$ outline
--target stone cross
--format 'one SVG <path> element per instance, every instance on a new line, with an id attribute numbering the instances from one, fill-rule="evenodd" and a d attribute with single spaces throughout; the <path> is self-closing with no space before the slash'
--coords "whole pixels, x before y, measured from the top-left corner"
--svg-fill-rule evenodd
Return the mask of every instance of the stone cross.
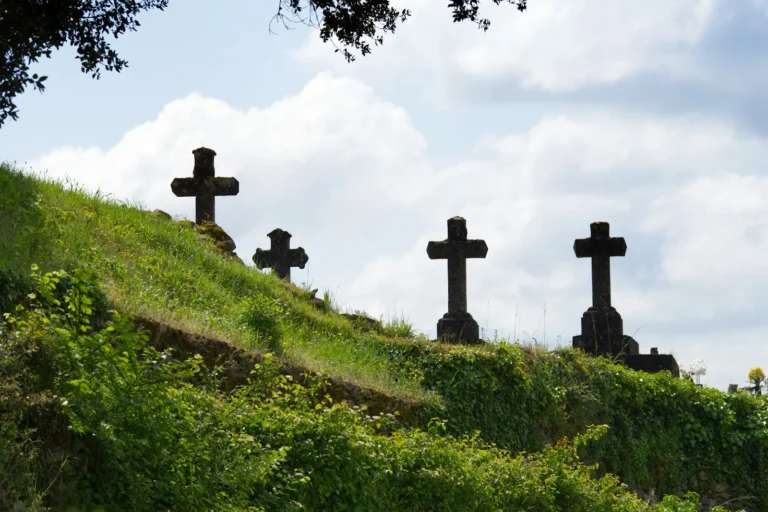
<path id="1" fill-rule="evenodd" d="M 195 161 L 192 178 L 175 178 L 171 184 L 172 192 L 178 197 L 196 197 L 196 211 L 195 220 L 196 224 L 201 224 L 206 221 L 215 223 L 215 196 L 237 195 L 239 191 L 239 181 L 232 177 L 215 177 L 214 160 L 216 152 L 203 146 L 192 151 Z"/>
<path id="2" fill-rule="evenodd" d="M 578 258 L 588 257 L 592 258 L 592 306 L 581 316 L 582 334 L 573 337 L 573 346 L 593 355 L 630 356 L 639 354 L 639 346 L 635 340 L 623 334 L 623 321 L 621 316 L 611 304 L 610 269 L 610 256 L 624 256 L 626 252 L 626 241 L 622 238 L 610 238 L 609 233 L 609 224 L 605 222 L 595 222 L 590 225 L 591 238 L 577 239 L 574 244 L 574 252 Z"/>
<path id="3" fill-rule="evenodd" d="M 578 258 L 592 257 L 592 304 L 583 315 L 581 321 L 581 334 L 573 337 L 573 347 L 581 349 L 590 354 L 597 356 L 601 355 L 616 358 L 631 369 L 649 372 L 668 371 L 675 377 L 679 377 L 679 366 L 671 354 L 659 354 L 658 348 L 652 347 L 650 354 L 640 354 L 637 341 L 623 333 L 623 321 L 621 316 L 611 303 L 610 266 L 610 257 L 625 256 L 627 247 L 624 238 L 611 238 L 609 234 L 609 224 L 605 222 L 595 222 L 590 225 L 591 238 L 577 239 L 574 244 L 574 252 Z"/>
<path id="4" fill-rule="evenodd" d="M 613 238 L 609 237 L 609 224 L 605 222 L 595 222 L 590 225 L 591 234 L 590 238 L 574 240 L 574 252 L 578 258 L 590 257 L 592 261 L 592 300 L 594 308 L 603 309 L 611 307 L 610 264 L 610 257 L 619 256 L 623 257 L 626 253 L 627 246 L 623 237 Z"/>
<path id="5" fill-rule="evenodd" d="M 253 261 L 259 269 L 269 267 L 282 279 L 290 281 L 290 271 L 291 267 L 297 267 L 303 269 L 309 258 L 302 246 L 295 249 L 290 249 L 290 238 L 293 236 L 288 232 L 278 228 L 267 234 L 271 240 L 271 248 L 268 250 L 257 249 L 253 257 Z"/>
<path id="6" fill-rule="evenodd" d="M 466 220 L 461 217 L 454 217 L 447 220 L 448 232 L 448 238 L 443 241 L 432 241 L 428 243 L 427 254 L 430 259 L 447 259 L 448 273 L 448 311 L 438 323 L 438 339 L 457 340 L 473 343 L 479 342 L 479 327 L 476 322 L 467 311 L 467 289 L 466 258 L 485 258 L 488 250 L 485 240 L 467 240 Z"/>

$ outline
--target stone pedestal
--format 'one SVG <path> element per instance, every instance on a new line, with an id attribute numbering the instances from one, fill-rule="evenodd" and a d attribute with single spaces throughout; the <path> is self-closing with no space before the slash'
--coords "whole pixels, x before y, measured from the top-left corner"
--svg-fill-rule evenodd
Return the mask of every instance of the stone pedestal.
<path id="1" fill-rule="evenodd" d="M 623 322 L 621 316 L 614 307 L 600 308 L 590 307 L 583 315 L 581 320 L 582 334 L 573 337 L 573 348 L 581 348 L 584 352 L 594 355 L 607 355 L 614 356 L 639 354 L 639 344 L 631 337 L 623 334 Z"/>
<path id="2" fill-rule="evenodd" d="M 484 342 L 480 339 L 479 330 L 479 326 L 470 313 L 464 312 L 457 313 L 447 313 L 437 322 L 437 337 L 439 341 L 451 342 L 456 343 L 479 344 Z"/>
<path id="3" fill-rule="evenodd" d="M 679 378 L 680 374 L 678 364 L 673 356 L 669 354 L 664 354 L 653 353 L 649 354 L 633 354 L 626 357 L 625 363 L 627 367 L 639 371 L 643 371 L 649 373 L 655 373 L 664 370 L 668 370 L 675 378 Z"/>

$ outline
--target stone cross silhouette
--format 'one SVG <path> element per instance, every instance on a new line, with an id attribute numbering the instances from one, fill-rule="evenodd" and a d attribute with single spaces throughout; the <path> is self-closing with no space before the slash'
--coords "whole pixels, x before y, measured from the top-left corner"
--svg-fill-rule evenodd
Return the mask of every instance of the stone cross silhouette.
<path id="1" fill-rule="evenodd" d="M 178 197 L 196 197 L 196 207 L 195 222 L 200 225 L 204 221 L 215 222 L 215 196 L 235 195 L 239 193 L 239 181 L 232 177 L 215 177 L 214 160 L 216 153 L 211 149 L 201 147 L 192 151 L 195 161 L 192 178 L 175 178 L 171 184 L 172 192 Z"/>
<path id="2" fill-rule="evenodd" d="M 592 305 L 581 317 L 581 334 L 573 337 L 573 346 L 595 356 L 603 355 L 618 359 L 631 368 L 639 371 L 654 372 L 668 369 L 675 377 L 679 376 L 679 366 L 671 354 L 660 354 L 657 348 L 651 348 L 650 354 L 640 354 L 638 341 L 623 333 L 623 321 L 620 314 L 611 304 L 610 257 L 625 256 L 627 247 L 624 237 L 611 238 L 609 232 L 609 224 L 605 222 L 595 222 L 590 225 L 591 238 L 574 240 L 574 252 L 578 258 L 592 257 Z"/>
<path id="3" fill-rule="evenodd" d="M 429 241 L 427 248 L 427 254 L 430 259 L 447 259 L 448 273 L 448 311 L 438 323 L 438 338 L 450 339 L 455 338 L 462 341 L 475 342 L 479 341 L 479 328 L 476 322 L 467 311 L 467 289 L 466 258 L 485 258 L 488 250 L 485 240 L 467 240 L 466 220 L 461 217 L 454 217 L 447 220 L 448 232 L 448 238 L 443 241 Z"/>
<path id="4" fill-rule="evenodd" d="M 627 247 L 624 237 L 610 238 L 609 233 L 609 224 L 605 222 L 595 222 L 590 225 L 591 237 L 584 239 L 577 239 L 574 243 L 574 252 L 578 258 L 590 257 L 592 261 L 592 296 L 593 308 L 606 309 L 611 307 L 610 261 L 610 257 L 625 256 Z"/>
<path id="5" fill-rule="evenodd" d="M 275 273 L 282 279 L 290 281 L 290 271 L 291 267 L 297 267 L 303 269 L 309 258 L 304 249 L 300 247 L 294 249 L 290 249 L 290 238 L 293 236 L 288 232 L 278 228 L 267 234 L 271 240 L 271 246 L 269 250 L 264 250 L 257 248 L 253 257 L 253 261 L 259 269 L 267 267 L 272 268 Z"/>

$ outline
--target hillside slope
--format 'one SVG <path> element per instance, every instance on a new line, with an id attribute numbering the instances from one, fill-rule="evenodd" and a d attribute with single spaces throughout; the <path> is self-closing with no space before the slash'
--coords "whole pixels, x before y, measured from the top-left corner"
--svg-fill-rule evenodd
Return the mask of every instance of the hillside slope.
<path id="1" fill-rule="evenodd" d="M 743 395 L 728 395 L 664 375 L 643 375 L 569 349 L 550 353 L 509 344 L 456 348 L 410 337 L 403 322 L 371 330 L 309 300 L 309 294 L 222 255 L 190 225 L 19 173 L 0 165 L 0 308 L 17 321 L 2 332 L 4 386 L 0 400 L 3 446 L 0 458 L 0 483 L 9 489 L 3 499 L 36 501 L 21 490 L 41 491 L 47 504 L 115 504 L 129 510 L 250 510 L 288 510 L 302 506 L 315 510 L 643 510 L 697 510 L 671 496 L 693 488 L 715 501 L 747 495 L 737 503 L 755 511 L 768 508 L 768 469 L 763 461 L 768 443 L 766 400 Z M 559 440 L 577 437 L 582 458 L 597 465 L 597 474 L 615 473 L 634 488 L 669 497 L 652 507 L 620 487 L 612 477 L 597 480 L 577 459 L 574 445 Z M 213 368 L 217 358 L 185 360 L 195 342 L 229 347 L 215 352 L 239 360 L 240 376 Z M 352 403 L 370 403 L 378 412 L 397 411 L 405 414 L 367 419 L 365 414 L 335 402 L 341 397 Z M 590 425 L 608 425 L 598 441 L 581 443 Z M 51 468 L 68 457 L 70 469 L 57 478 Z M 152 330 L 152 337 L 136 333 L 133 317 Z M 276 354 L 276 358 L 242 357 L 252 352 Z M 120 313 L 116 316 L 94 306 L 102 302 Z M 163 344 L 183 349 L 164 354 Z M 248 365 L 261 364 L 253 376 Z"/>

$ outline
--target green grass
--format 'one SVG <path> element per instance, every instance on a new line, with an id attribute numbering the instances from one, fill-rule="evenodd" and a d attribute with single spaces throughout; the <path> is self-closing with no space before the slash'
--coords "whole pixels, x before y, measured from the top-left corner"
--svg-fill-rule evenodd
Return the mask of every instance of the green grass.
<path id="1" fill-rule="evenodd" d="M 90 266 L 100 277 L 109 299 L 119 310 L 151 319 L 194 333 L 216 337 L 247 349 L 277 350 L 286 361 L 397 397 L 420 401 L 429 395 L 416 381 L 391 377 L 385 350 L 380 336 L 360 331 L 334 310 L 323 312 L 289 291 L 277 278 L 221 257 L 211 245 L 202 241 L 194 230 L 185 225 L 151 215 L 140 204 L 125 204 L 54 181 L 31 177 L 3 164 L 0 174 L 0 268 L 26 269 L 35 262 L 44 270 L 68 268 L 81 264 Z M 285 312 L 284 333 L 277 347 L 263 343 L 237 321 L 248 300 L 258 294 L 275 299 Z M 394 318 L 385 324 L 385 333 L 401 337 L 411 335 L 411 328 L 403 318 Z M 325 299 L 333 299 L 327 291 Z"/>

